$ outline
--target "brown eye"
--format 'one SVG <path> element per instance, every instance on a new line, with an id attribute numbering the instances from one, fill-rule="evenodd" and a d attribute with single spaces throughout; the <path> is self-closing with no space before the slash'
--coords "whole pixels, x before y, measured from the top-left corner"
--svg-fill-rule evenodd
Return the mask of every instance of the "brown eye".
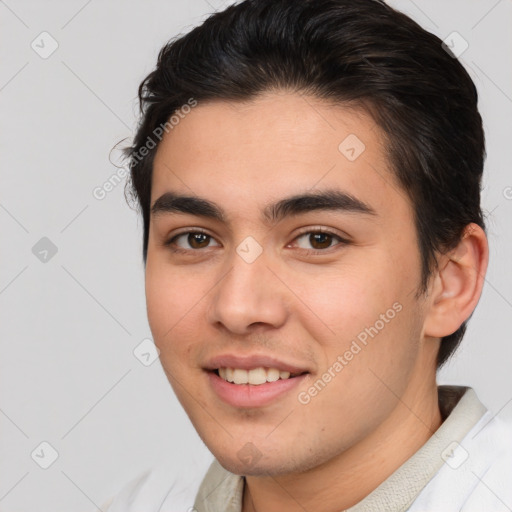
<path id="1" fill-rule="evenodd" d="M 200 231 L 187 231 L 174 236 L 165 243 L 172 251 L 179 252 L 192 252 L 196 250 L 204 249 L 209 247 L 209 243 L 214 240 L 212 236 Z M 178 243 L 179 239 L 185 240 L 185 245 L 182 243 Z"/>
<path id="2" fill-rule="evenodd" d="M 191 247 L 196 248 L 203 248 L 208 245 L 206 242 L 205 246 L 205 240 L 208 241 L 209 237 L 210 236 L 203 234 L 205 233 L 189 233 L 187 237 L 187 241 L 190 245 Z"/>
<path id="3" fill-rule="evenodd" d="M 333 239 L 332 235 L 325 233 L 313 233 L 309 235 L 309 240 L 315 249 L 324 249 L 329 247 Z"/>
<path id="4" fill-rule="evenodd" d="M 296 240 L 302 239 L 306 240 L 306 245 L 310 244 L 310 247 L 304 246 L 304 244 L 298 243 L 297 245 L 301 248 L 308 250 L 317 251 L 322 251 L 330 248 L 334 246 L 333 243 L 336 239 L 342 243 L 349 243 L 338 235 L 327 231 L 316 231 L 309 231 L 302 234 L 297 237 Z"/>

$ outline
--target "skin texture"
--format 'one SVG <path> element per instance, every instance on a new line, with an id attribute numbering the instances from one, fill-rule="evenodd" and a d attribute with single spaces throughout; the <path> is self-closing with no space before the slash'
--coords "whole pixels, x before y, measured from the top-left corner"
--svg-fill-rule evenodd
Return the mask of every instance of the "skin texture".
<path id="1" fill-rule="evenodd" d="M 146 273 L 146 294 L 149 323 L 165 372 L 178 398 L 203 441 L 226 469 L 246 477 L 243 511 L 339 511 L 358 503 L 417 451 L 441 424 L 435 375 L 435 361 L 441 337 L 454 332 L 472 312 L 480 295 L 488 254 L 484 231 L 472 224 L 458 248 L 440 259 L 440 271 L 431 279 L 427 296 L 415 296 L 420 284 L 420 259 L 410 200 L 396 182 L 386 157 L 384 135 L 365 112 L 291 92 L 271 92 L 248 102 L 202 102 L 165 135 L 155 155 L 151 203 L 168 191 L 203 197 L 225 209 L 226 223 L 190 214 L 159 214 L 151 218 Z M 239 354 L 267 354 L 311 371 L 299 388 L 260 408 L 237 408 L 223 402 L 211 388 L 204 367 L 209 358 L 224 352 Z M 260 214 L 266 204 L 290 195 L 327 189 L 334 188 L 348 192 L 371 206 L 378 215 L 332 211 L 315 211 L 284 219 L 270 226 L 261 221 Z M 376 323 L 395 303 L 402 308 L 306 405 L 297 400 L 299 391 L 305 392 L 348 350 L 358 334 Z M 211 237 L 195 244 L 185 234 L 174 243 L 188 253 L 175 253 L 164 243 L 179 232 L 201 228 Z M 337 147 L 351 133 L 364 143 L 365 151 L 352 162 Z M 263 253 L 249 264 L 235 250 L 248 235 L 258 241 Z M 351 241 L 343 244 L 334 236 L 318 242 L 298 231 L 305 228 L 307 233 L 323 227 Z M 242 459 L 237 453 L 251 442 L 259 458 L 256 463 Z"/>

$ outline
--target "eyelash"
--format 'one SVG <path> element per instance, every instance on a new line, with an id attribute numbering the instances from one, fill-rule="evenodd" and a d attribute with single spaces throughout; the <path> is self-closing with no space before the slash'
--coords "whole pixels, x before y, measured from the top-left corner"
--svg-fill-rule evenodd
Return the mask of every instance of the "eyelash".
<path id="1" fill-rule="evenodd" d="M 308 254 L 314 255 L 327 253 L 337 245 L 346 245 L 350 243 L 350 241 L 329 230 L 321 228 L 316 229 L 306 228 L 306 229 L 298 233 L 294 240 L 306 234 L 325 234 L 338 239 L 340 243 L 325 249 L 302 249 Z M 175 240 L 184 235 L 195 234 L 203 234 L 213 239 L 214 237 L 200 228 L 182 232 L 172 236 L 172 237 L 163 244 L 175 253 L 188 253 L 201 251 L 203 249 L 184 249 L 174 246 Z"/>

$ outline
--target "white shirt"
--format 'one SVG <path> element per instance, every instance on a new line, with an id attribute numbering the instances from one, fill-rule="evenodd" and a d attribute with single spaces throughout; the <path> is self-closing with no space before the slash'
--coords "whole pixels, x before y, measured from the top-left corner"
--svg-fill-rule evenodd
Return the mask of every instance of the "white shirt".
<path id="1" fill-rule="evenodd" d="M 439 386 L 439 404 L 444 421 L 439 428 L 419 450 L 364 499 L 345 512 L 512 512 L 512 422 L 503 420 L 494 415 L 483 406 L 472 388 L 459 386 Z M 124 489 L 101 508 L 105 512 L 241 512 L 245 478 L 225 470 L 215 458 L 197 490 L 197 476 L 179 478 L 167 468 L 160 467 L 146 473 L 129 483 Z"/>

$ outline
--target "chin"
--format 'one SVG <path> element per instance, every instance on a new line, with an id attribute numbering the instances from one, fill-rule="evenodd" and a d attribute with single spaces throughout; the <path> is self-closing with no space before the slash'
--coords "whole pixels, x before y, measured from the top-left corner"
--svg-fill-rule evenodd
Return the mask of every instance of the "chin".
<path id="1" fill-rule="evenodd" d="M 232 446 L 229 453 L 210 450 L 221 465 L 230 472 L 240 476 L 278 476 L 307 470 L 306 464 L 285 453 L 274 452 L 272 456 L 267 455 L 248 442 L 239 450 L 232 452 Z M 312 466 L 316 465 L 312 462 Z"/>
<path id="2" fill-rule="evenodd" d="M 240 476 L 272 476 L 277 474 L 275 465 L 267 459 L 263 462 L 263 457 L 257 462 L 243 462 L 239 460 L 236 454 L 232 457 L 221 456 L 216 456 L 216 458 L 219 462 L 227 471 Z"/>

